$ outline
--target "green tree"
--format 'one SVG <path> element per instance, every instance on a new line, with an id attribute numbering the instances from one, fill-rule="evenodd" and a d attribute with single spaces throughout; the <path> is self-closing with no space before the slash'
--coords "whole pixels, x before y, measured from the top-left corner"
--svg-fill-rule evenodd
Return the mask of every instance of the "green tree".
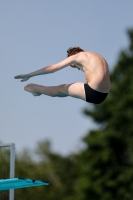
<path id="1" fill-rule="evenodd" d="M 35 151 L 36 155 L 37 154 L 36 158 L 33 153 L 28 150 L 24 150 L 22 154 L 19 153 L 19 154 L 16 159 L 16 176 L 19 177 L 35 179 L 40 180 L 48 181 L 51 185 L 43 187 L 42 186 L 38 187 L 34 187 L 21 189 L 17 189 L 15 192 L 15 200 L 24 200 L 22 199 L 28 200 L 32 198 L 32 200 L 38 200 L 36 199 L 43 200 L 67 200 L 74 195 L 74 191 L 72 186 L 74 181 L 75 181 L 76 175 L 76 168 L 75 161 L 72 155 L 67 157 L 64 157 L 51 151 L 50 143 L 46 141 L 43 141 L 39 142 Z"/>
<path id="2" fill-rule="evenodd" d="M 130 41 L 129 48 L 121 51 L 118 58 L 117 62 L 111 74 L 111 89 L 107 98 L 102 104 L 98 105 L 94 105 L 93 108 L 86 108 L 84 111 L 85 115 L 93 118 L 93 119 L 99 126 L 99 130 L 92 130 L 85 136 L 83 140 L 87 147 L 77 156 L 79 169 L 78 179 L 76 183 L 75 190 L 75 199 L 78 200 L 110 200 L 114 199 L 119 200 L 129 200 L 133 199 L 133 29 L 128 30 L 128 34 Z"/>

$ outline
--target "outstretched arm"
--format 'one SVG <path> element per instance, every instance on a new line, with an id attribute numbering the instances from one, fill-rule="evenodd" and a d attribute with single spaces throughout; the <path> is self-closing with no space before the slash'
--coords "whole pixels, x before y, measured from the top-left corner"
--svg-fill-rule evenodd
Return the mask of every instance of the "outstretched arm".
<path id="1" fill-rule="evenodd" d="M 51 65 L 44 68 L 38 70 L 34 72 L 32 72 L 28 74 L 24 74 L 15 76 L 14 78 L 17 79 L 22 79 L 21 82 L 26 81 L 30 78 L 34 76 L 46 74 L 53 73 L 66 67 L 72 64 L 75 64 L 76 60 L 76 57 L 78 56 L 74 55 L 72 56 L 71 56 L 60 62 L 56 64 Z"/>

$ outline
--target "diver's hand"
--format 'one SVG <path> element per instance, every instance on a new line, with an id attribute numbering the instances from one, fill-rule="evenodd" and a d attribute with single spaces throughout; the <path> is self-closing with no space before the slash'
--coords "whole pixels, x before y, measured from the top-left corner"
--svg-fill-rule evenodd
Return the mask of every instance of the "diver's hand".
<path id="1" fill-rule="evenodd" d="M 27 81 L 30 77 L 30 75 L 28 74 L 21 74 L 23 75 L 18 75 L 13 78 L 18 79 L 22 79 L 21 82 Z"/>

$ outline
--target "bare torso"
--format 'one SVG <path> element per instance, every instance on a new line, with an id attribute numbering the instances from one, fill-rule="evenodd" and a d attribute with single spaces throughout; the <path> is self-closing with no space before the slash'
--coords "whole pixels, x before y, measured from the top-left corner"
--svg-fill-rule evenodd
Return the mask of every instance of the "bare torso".
<path id="1" fill-rule="evenodd" d="M 92 52 L 80 52 L 77 61 L 79 60 L 79 62 L 77 62 L 75 66 L 76 66 L 82 70 L 85 74 L 86 80 L 89 86 L 94 89 L 100 92 L 106 93 L 109 92 L 110 86 L 110 79 L 108 65 L 105 59 L 100 55 L 96 53 Z"/>

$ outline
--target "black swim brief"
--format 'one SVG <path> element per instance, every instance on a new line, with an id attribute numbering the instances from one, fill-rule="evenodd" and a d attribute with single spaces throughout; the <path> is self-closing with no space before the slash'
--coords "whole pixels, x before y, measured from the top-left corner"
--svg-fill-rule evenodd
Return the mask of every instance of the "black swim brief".
<path id="1" fill-rule="evenodd" d="M 106 98 L 108 94 L 109 93 L 104 93 L 97 91 L 93 89 L 87 84 L 85 82 L 84 86 L 86 98 L 86 101 L 90 103 L 99 104 L 103 102 Z"/>

